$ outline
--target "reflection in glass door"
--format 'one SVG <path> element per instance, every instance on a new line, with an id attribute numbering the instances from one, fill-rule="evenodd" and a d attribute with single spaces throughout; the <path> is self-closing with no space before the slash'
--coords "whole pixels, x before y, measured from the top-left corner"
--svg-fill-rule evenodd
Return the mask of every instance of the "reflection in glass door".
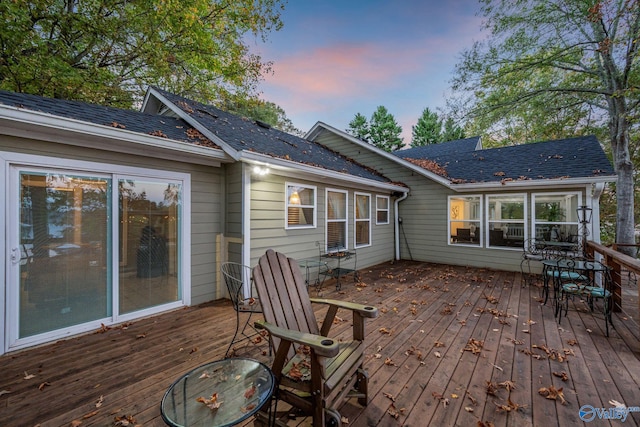
<path id="1" fill-rule="evenodd" d="M 30 171 L 19 173 L 20 191 L 20 208 L 19 217 L 20 231 L 19 242 L 21 255 L 19 269 L 19 339 L 104 318 L 110 315 L 110 276 L 108 266 L 110 247 L 109 241 L 110 229 L 109 223 L 111 179 L 74 174 L 37 172 Z"/>
<path id="2" fill-rule="evenodd" d="M 120 245 L 119 258 L 119 313 L 124 314 L 180 300 L 182 297 L 180 293 L 178 265 L 179 229 L 179 221 L 181 198 L 181 184 L 175 183 L 142 181 L 138 179 L 120 179 L 119 184 Z"/>

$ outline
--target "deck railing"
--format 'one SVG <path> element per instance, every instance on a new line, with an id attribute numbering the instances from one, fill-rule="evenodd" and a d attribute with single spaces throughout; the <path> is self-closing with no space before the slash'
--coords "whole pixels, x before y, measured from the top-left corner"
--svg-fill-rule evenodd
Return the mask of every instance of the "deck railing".
<path id="1" fill-rule="evenodd" d="M 638 254 L 638 245 L 621 245 L 615 244 L 610 247 L 590 241 L 587 243 L 586 252 L 588 256 L 592 257 L 596 254 L 602 255 L 604 264 L 612 268 L 613 292 L 613 311 L 618 312 L 622 311 L 622 286 L 624 279 L 628 280 L 633 277 L 638 287 L 638 293 L 640 294 L 640 264 L 640 259 L 621 253 L 617 249 L 623 246 L 628 246 L 635 247 Z M 640 314 L 640 297 L 638 300 L 638 314 Z M 633 316 L 639 319 L 640 316 Z"/>

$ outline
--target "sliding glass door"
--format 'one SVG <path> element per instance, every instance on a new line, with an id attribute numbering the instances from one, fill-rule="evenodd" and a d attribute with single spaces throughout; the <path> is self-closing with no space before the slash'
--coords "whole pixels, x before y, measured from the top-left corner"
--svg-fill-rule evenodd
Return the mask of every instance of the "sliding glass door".
<path id="1" fill-rule="evenodd" d="M 109 216 L 111 179 L 105 177 L 68 173 L 21 171 L 19 175 L 19 195 L 20 199 L 19 222 L 20 231 L 19 242 L 20 255 L 19 270 L 19 337 L 21 338 L 104 318 L 111 315 L 110 304 L 110 274 L 107 266 L 111 249 Z"/>
<path id="2" fill-rule="evenodd" d="M 23 165 L 11 166 L 7 200 L 9 206 L 7 251 L 11 259 L 6 301 L 8 342 L 10 347 L 28 345 L 122 321 L 181 306 L 185 292 L 182 263 L 183 243 L 183 194 L 188 175 L 160 171 L 99 165 L 97 169 L 121 169 L 127 173 L 91 172 L 84 162 L 69 162 L 65 170 Z M 76 163 L 86 168 L 73 169 Z"/>

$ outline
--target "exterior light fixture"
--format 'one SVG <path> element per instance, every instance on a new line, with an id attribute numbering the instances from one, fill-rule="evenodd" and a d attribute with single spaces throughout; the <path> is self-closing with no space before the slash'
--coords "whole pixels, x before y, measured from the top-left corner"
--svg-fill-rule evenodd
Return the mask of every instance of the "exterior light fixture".
<path id="1" fill-rule="evenodd" d="M 253 172 L 257 175 L 263 176 L 268 174 L 269 172 L 269 168 L 265 166 L 261 166 L 257 165 L 253 167 Z"/>
<path id="2" fill-rule="evenodd" d="M 586 255 L 587 238 L 589 231 L 587 225 L 591 222 L 592 218 L 592 209 L 584 204 L 576 209 L 579 221 L 582 227 L 582 239 L 580 243 L 583 256 Z"/>

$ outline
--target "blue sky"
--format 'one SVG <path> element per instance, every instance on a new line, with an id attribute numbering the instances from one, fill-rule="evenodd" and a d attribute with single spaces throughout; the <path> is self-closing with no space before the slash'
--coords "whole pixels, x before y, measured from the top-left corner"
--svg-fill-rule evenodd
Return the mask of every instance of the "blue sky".
<path id="1" fill-rule="evenodd" d="M 385 106 L 403 128 L 404 143 L 410 143 L 411 128 L 426 107 L 435 110 L 444 107 L 453 70 L 463 50 L 482 39 L 481 26 L 482 20 L 477 14 L 480 7 L 477 0 L 433 0 L 357 1 L 343 0 L 315 1 L 289 0 L 282 15 L 284 26 L 282 30 L 270 34 L 266 43 L 258 42 L 254 47 L 264 60 L 273 62 L 273 75 L 266 76 L 259 88 L 262 98 L 280 105 L 297 128 L 306 131 L 319 120 L 344 131 L 357 112 L 369 118 L 379 105 Z"/>

